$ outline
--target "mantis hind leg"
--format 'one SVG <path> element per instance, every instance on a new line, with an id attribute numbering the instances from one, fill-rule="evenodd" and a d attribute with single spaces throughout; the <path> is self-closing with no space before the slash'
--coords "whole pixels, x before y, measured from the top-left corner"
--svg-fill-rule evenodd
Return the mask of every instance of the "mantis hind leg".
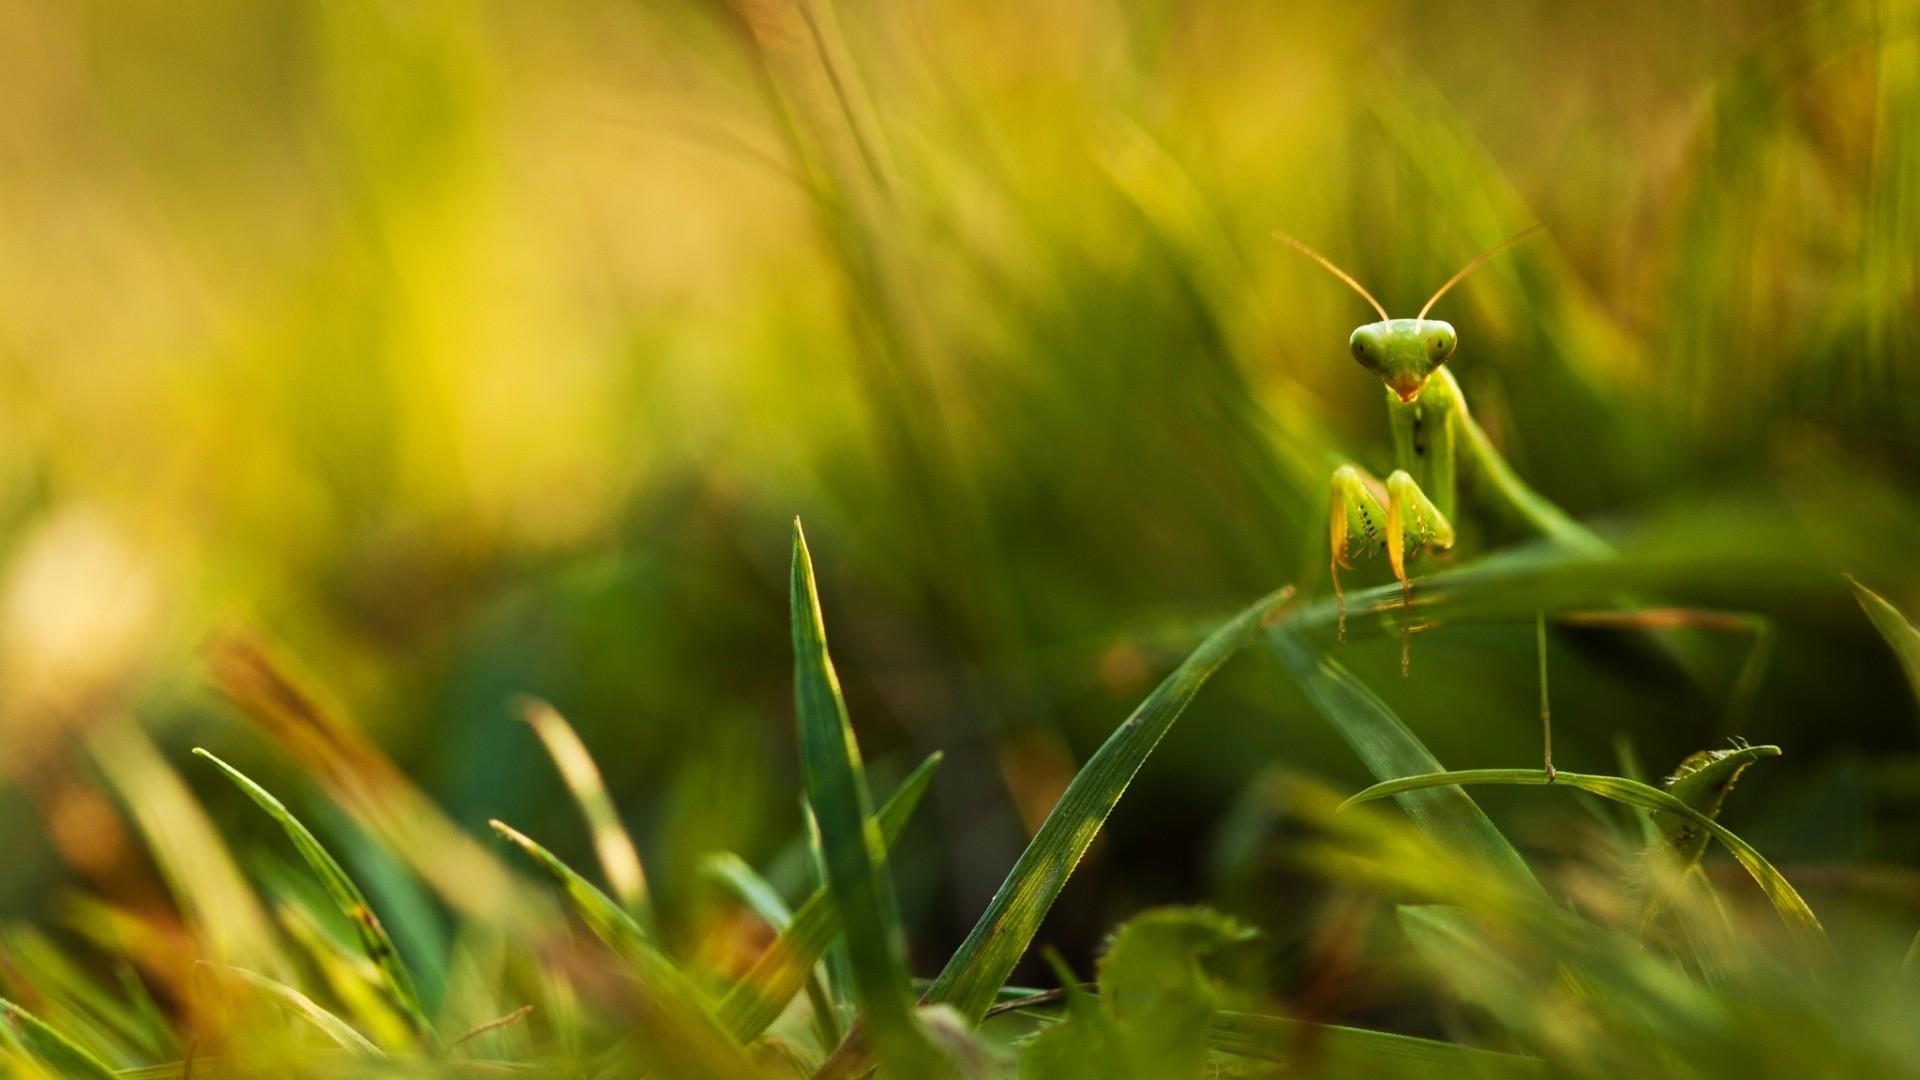
<path id="1" fill-rule="evenodd" d="M 1369 555 L 1384 549 L 1393 572 L 1402 587 L 1402 674 L 1408 669 L 1411 587 L 1406 568 L 1409 557 L 1425 548 L 1444 549 L 1452 546 L 1455 536 L 1453 525 L 1405 470 L 1395 470 L 1383 485 L 1355 465 L 1343 465 L 1333 473 L 1330 521 L 1330 566 L 1335 594 L 1340 639 L 1345 638 L 1345 613 L 1339 581 L 1340 568 L 1353 568 L 1352 554 Z M 1383 508 L 1378 492 L 1382 488 L 1387 497 Z"/>

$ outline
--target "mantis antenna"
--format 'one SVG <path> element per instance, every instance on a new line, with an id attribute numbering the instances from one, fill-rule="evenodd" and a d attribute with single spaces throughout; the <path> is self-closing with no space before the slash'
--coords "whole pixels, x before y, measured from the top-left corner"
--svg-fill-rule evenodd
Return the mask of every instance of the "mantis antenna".
<path id="1" fill-rule="evenodd" d="M 1460 269 L 1439 288 L 1419 311 L 1416 320 L 1423 319 L 1436 302 L 1453 287 L 1491 258 L 1543 228 L 1542 224 L 1536 224 L 1509 238 L 1477 256 Z"/>
<path id="2" fill-rule="evenodd" d="M 1274 237 L 1312 259 L 1351 288 L 1369 303 L 1380 315 L 1382 322 L 1392 321 L 1390 317 L 1382 305 L 1351 276 L 1341 269 L 1326 257 L 1304 243 L 1281 231 L 1275 231 Z"/>

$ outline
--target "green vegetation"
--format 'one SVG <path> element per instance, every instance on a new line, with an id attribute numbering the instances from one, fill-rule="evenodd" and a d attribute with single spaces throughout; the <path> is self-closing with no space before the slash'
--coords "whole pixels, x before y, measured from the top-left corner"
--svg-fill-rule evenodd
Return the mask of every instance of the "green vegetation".
<path id="1" fill-rule="evenodd" d="M 1388 1077 L 1917 1075 L 1920 1069 L 1920 207 L 1920 4 L 1912 0 L 1600 5 L 726 2 L 673 5 L 305 2 L 93 5 L 27 0 L 0 17 L 0 222 L 0 986 L 0 1077 L 550 1076 Z M 1273 237 L 1279 230 L 1363 283 L 1372 308 Z M 1354 326 L 1412 310 L 1444 280 L 1434 319 Z M 1539 232 L 1451 282 L 1474 255 L 1537 225 Z"/>

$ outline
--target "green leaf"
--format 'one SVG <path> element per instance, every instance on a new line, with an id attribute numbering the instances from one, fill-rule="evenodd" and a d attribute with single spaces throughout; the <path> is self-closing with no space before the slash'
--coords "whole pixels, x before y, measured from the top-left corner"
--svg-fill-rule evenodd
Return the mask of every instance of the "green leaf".
<path id="1" fill-rule="evenodd" d="M 950 1004 L 970 1021 L 977 1021 L 993 1001 L 996 992 L 1029 946 L 1044 917 L 1108 816 L 1148 757 L 1210 676 L 1276 616 L 1293 594 L 1289 586 L 1260 599 L 1215 631 L 1115 730 L 1074 777 L 997 892 L 977 924 L 922 998 L 926 1004 Z"/>
<path id="2" fill-rule="evenodd" d="M 0 998 L 0 1023 L 4 1023 L 4 1033 L 8 1042 L 25 1054 L 49 1068 L 55 1075 L 93 1080 L 114 1080 L 115 1072 L 90 1053 L 26 1010 L 4 998 Z"/>
<path id="3" fill-rule="evenodd" d="M 807 799 L 817 821 L 828 887 L 841 913 L 856 995 L 882 1060 L 907 1073 L 926 1048 L 912 1017 L 904 945 L 892 883 L 887 875 L 885 847 L 873 815 L 863 764 L 827 647 L 823 617 L 803 529 L 795 519 L 791 574 L 791 619 L 795 666 L 795 697 L 800 754 Z"/>
<path id="4" fill-rule="evenodd" d="M 1816 916 L 1795 889 L 1763 856 L 1738 836 L 1670 794 L 1628 779 L 1563 772 L 1558 772 L 1553 785 L 1590 792 L 1625 804 L 1666 812 L 1683 818 L 1706 830 L 1722 842 L 1761 887 L 1789 927 L 1804 943 L 1825 945 L 1825 934 Z M 1405 792 L 1455 785 L 1488 784 L 1546 786 L 1550 783 L 1544 771 L 1523 769 L 1483 769 L 1438 773 L 1394 779 L 1373 785 L 1345 801 L 1347 806 Z"/>
<path id="5" fill-rule="evenodd" d="M 1196 1076 L 1203 1068 L 1210 1024 L 1224 991 L 1220 981 L 1205 965 L 1220 954 L 1257 939 L 1257 932 L 1219 913 L 1199 908 L 1171 908 L 1146 912 L 1130 920 L 1116 932 L 1100 962 L 1098 973 L 1100 1001 L 1124 1044 L 1126 1059 L 1136 1074 L 1151 1076 Z"/>
<path id="6" fill-rule="evenodd" d="M 1020 1045 L 1019 1076 L 1024 1080 L 1051 1080 L 1085 1076 L 1129 1077 L 1133 1073 L 1121 1035 L 1108 1012 L 1101 1007 L 1100 999 L 1086 991 L 1073 971 L 1056 951 L 1049 947 L 1043 950 L 1046 961 L 1054 973 L 1066 1005 L 1067 1019 L 1043 1030 Z"/>
<path id="7" fill-rule="evenodd" d="M 1544 1063 L 1536 1058 L 1458 1045 L 1453 1043 L 1358 1028 L 1312 1023 L 1276 1016 L 1224 1011 L 1215 1014 L 1210 1035 L 1211 1046 L 1224 1052 L 1286 1064 L 1303 1075 L 1338 1077 L 1419 1077 L 1423 1080 L 1493 1080 L 1510 1077 L 1537 1077 L 1545 1074 Z"/>
<path id="8" fill-rule="evenodd" d="M 1270 647 L 1318 711 L 1335 727 L 1369 771 L 1382 780 L 1443 772 L 1443 766 L 1382 699 L 1333 659 L 1314 649 L 1302 634 L 1283 624 L 1267 634 Z M 1425 834 L 1451 851 L 1477 860 L 1505 879 L 1538 895 L 1545 895 L 1521 856 L 1469 795 L 1456 786 L 1433 789 L 1409 789 L 1401 794 L 1400 805 Z"/>
<path id="9" fill-rule="evenodd" d="M 1916 628 L 1906 617 L 1887 600 L 1849 576 L 1848 580 L 1862 609 L 1894 652 L 1917 699 L 1920 699 L 1920 628 Z"/>
<path id="10" fill-rule="evenodd" d="M 432 1043 L 438 1039 L 419 1002 L 412 979 L 392 940 L 358 887 L 312 833 L 274 796 L 245 775 L 205 749 L 196 747 L 192 752 L 212 763 L 281 826 L 331 899 L 355 929 L 364 952 L 380 972 L 383 989 L 393 1005 L 403 1013 L 423 1040 Z"/>
<path id="11" fill-rule="evenodd" d="M 230 966 L 222 970 L 274 998 L 305 1019 L 346 1050 L 365 1057 L 381 1058 L 387 1055 L 344 1020 L 324 1008 L 296 989 L 248 969 Z"/>
<path id="12" fill-rule="evenodd" d="M 588 824 L 597 857 L 611 889 L 625 908 L 643 920 L 647 918 L 647 882 L 638 852 L 620 820 L 600 772 L 586 746 L 559 712 L 543 700 L 529 698 L 522 702 L 522 715 L 543 743 Z"/>
<path id="13" fill-rule="evenodd" d="M 649 1051 L 670 1055 L 681 1067 L 698 1075 L 730 1076 L 753 1074 L 754 1068 L 713 1015 L 700 992 L 675 963 L 650 941 L 634 917 L 581 875 L 536 842 L 501 821 L 492 820 L 490 826 L 541 866 L 560 886 L 587 928 L 630 965 L 647 995 L 647 1002 L 638 1011 Z"/>
<path id="14" fill-rule="evenodd" d="M 828 945 L 832 942 L 840 927 L 839 912 L 824 886 L 798 908 L 789 923 L 744 977 L 732 986 L 715 1009 L 721 1022 L 741 1043 L 755 1038 L 777 1017 L 795 993 L 799 992 Z M 937 753 L 929 757 L 905 779 L 876 815 L 884 844 L 893 847 L 929 785 L 943 757 Z"/>

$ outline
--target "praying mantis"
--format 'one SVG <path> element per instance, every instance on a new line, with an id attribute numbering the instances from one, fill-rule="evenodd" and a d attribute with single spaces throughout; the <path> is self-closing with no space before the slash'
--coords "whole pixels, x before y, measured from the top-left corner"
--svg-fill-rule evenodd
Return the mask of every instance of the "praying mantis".
<path id="1" fill-rule="evenodd" d="M 1459 483 L 1464 471 L 1491 510 L 1525 533 L 1572 550 L 1608 556 L 1613 550 L 1598 536 L 1524 483 L 1471 415 L 1459 383 L 1445 365 L 1457 348 L 1458 334 L 1450 322 L 1426 317 L 1444 295 L 1487 261 L 1540 230 L 1536 224 L 1475 257 L 1442 284 L 1412 318 L 1395 318 L 1353 277 L 1310 246 L 1280 231 L 1274 236 L 1310 258 L 1364 298 L 1381 319 L 1355 328 L 1348 342 L 1353 359 L 1383 382 L 1396 466 L 1383 483 L 1352 462 L 1338 466 L 1332 474 L 1329 522 L 1330 568 L 1341 640 L 1346 635 L 1339 571 L 1354 569 L 1353 557 L 1384 553 L 1403 594 L 1401 672 L 1407 674 L 1411 594 L 1408 560 L 1423 551 L 1444 551 L 1454 546 Z M 1753 617 L 1711 612 L 1643 611 L 1587 620 L 1594 625 L 1657 627 L 1698 626 L 1754 632 L 1756 644 L 1736 690 L 1736 701 L 1758 676 L 1771 630 Z M 1545 613 L 1536 616 L 1545 770 L 1550 783 L 1555 774 L 1547 693 Z"/>

